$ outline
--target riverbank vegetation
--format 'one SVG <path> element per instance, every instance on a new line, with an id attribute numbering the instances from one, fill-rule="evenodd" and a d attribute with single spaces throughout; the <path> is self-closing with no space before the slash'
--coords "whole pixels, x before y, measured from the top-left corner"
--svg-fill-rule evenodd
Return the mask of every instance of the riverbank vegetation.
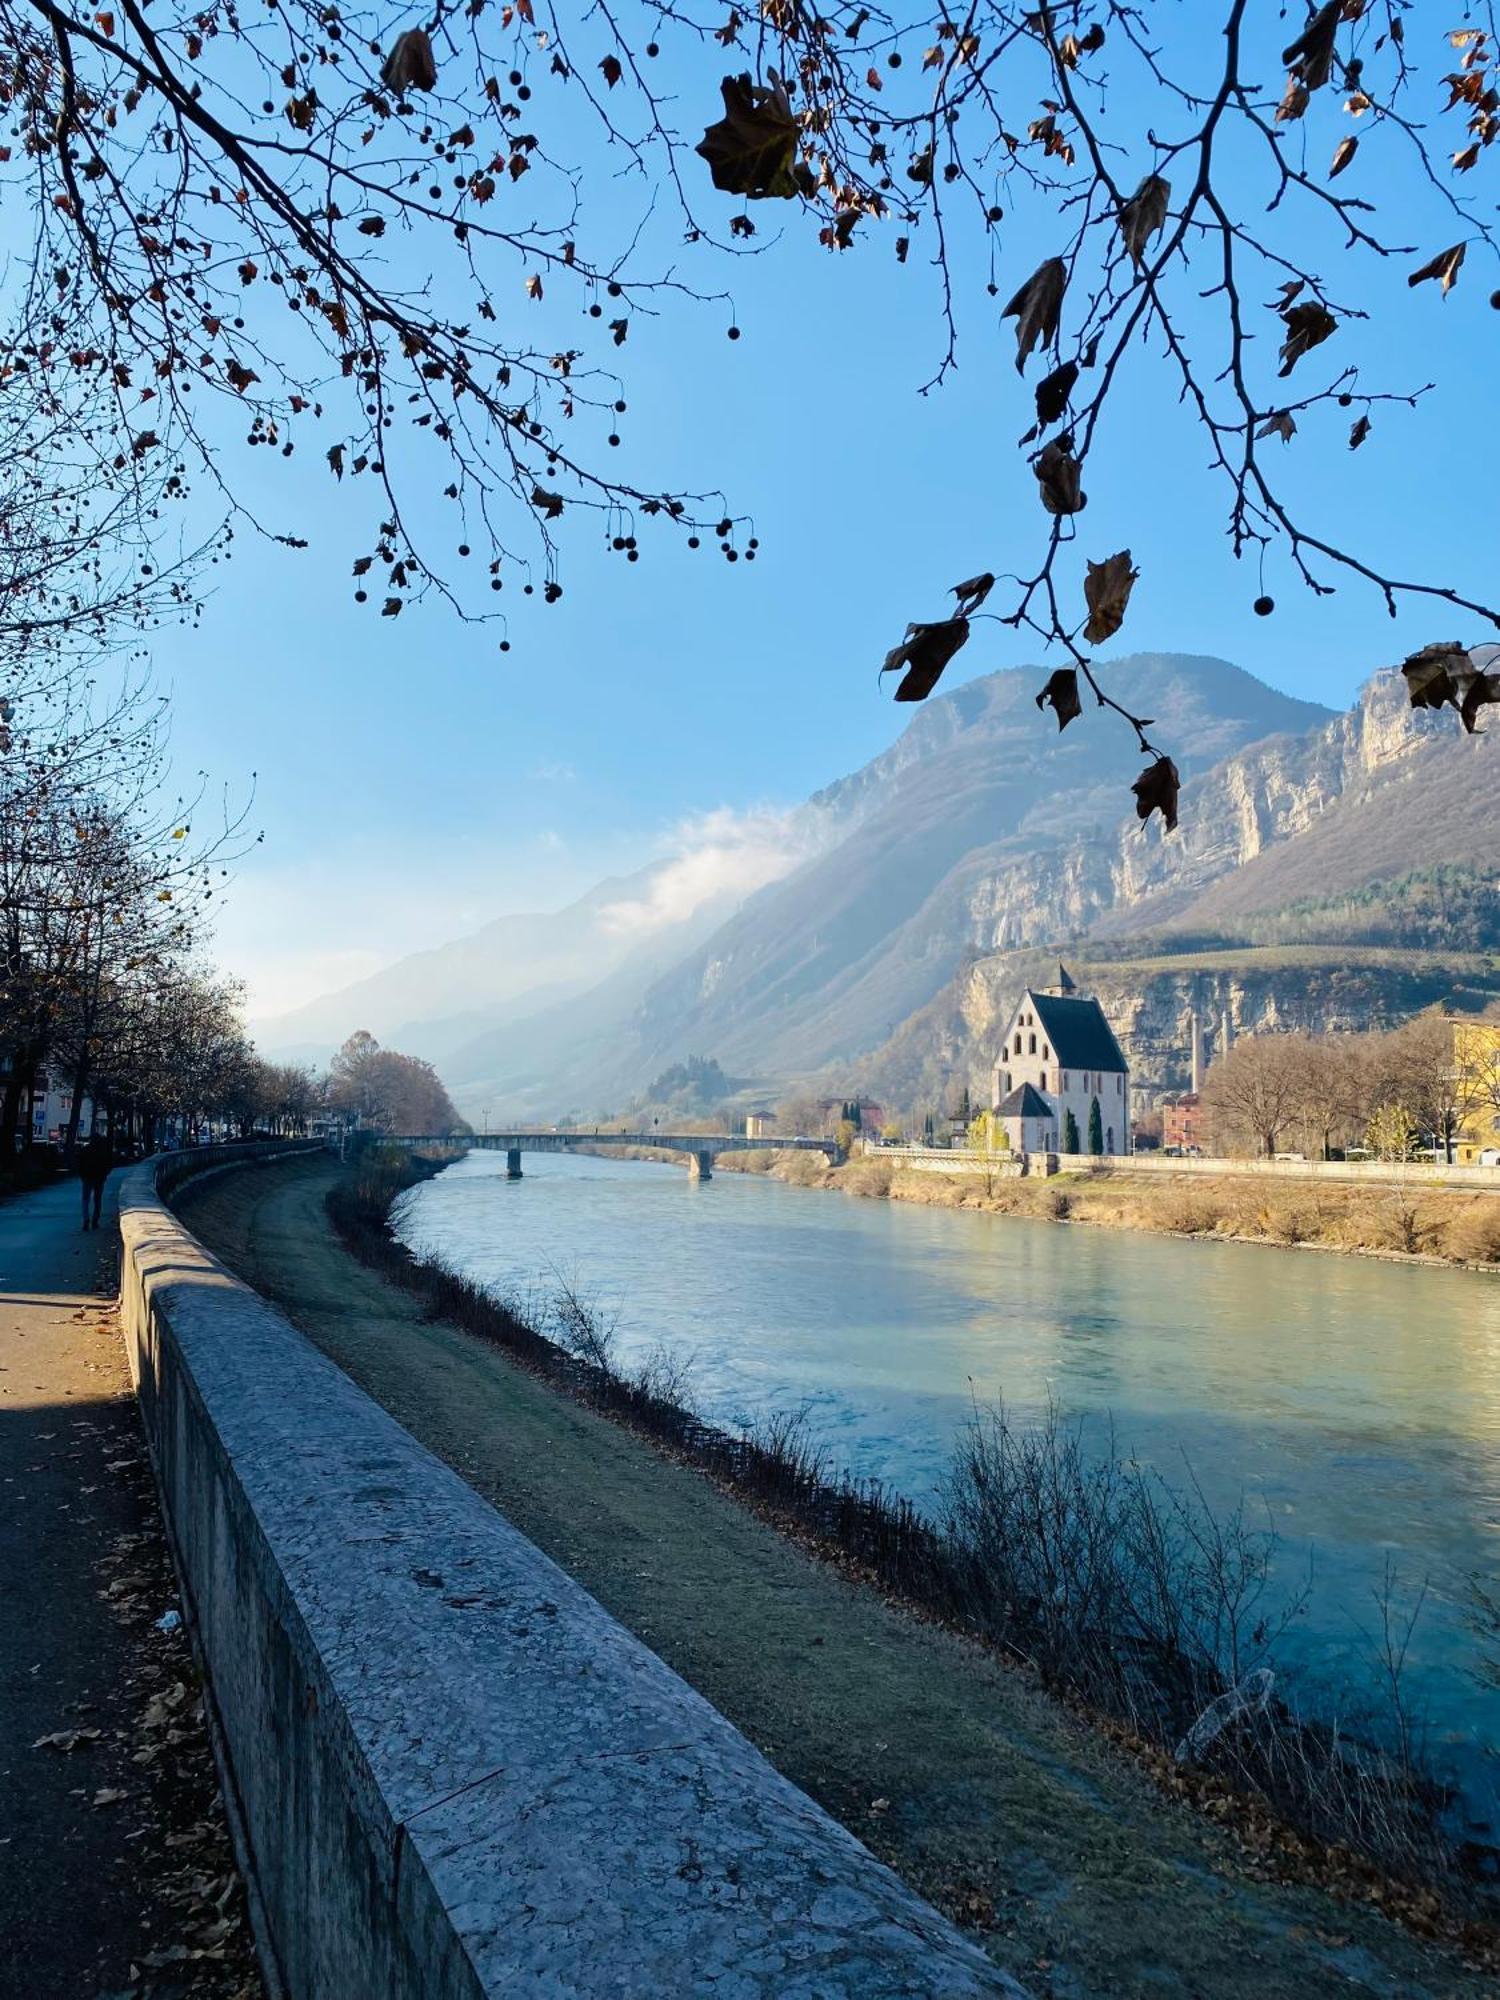
<path id="1" fill-rule="evenodd" d="M 1243 1510 L 1216 1519 L 1190 1482 L 1178 1489 L 1112 1451 L 1087 1448 L 1080 1431 L 1053 1411 L 1040 1426 L 1016 1427 L 1002 1409 L 977 1408 L 955 1455 L 940 1511 L 929 1517 L 886 1488 L 842 1474 L 799 1417 L 779 1414 L 741 1433 L 702 1421 L 688 1402 L 682 1370 L 664 1356 L 631 1370 L 618 1363 L 610 1325 L 567 1284 L 549 1299 L 498 1299 L 457 1273 L 413 1258 L 388 1227 L 393 1202 L 434 1167 L 381 1149 L 328 1193 L 328 1214 L 346 1246 L 453 1324 L 499 1348 L 566 1395 L 619 1419 L 821 1552 L 921 1613 L 1025 1666 L 1048 1691 L 1087 1712 L 1145 1759 L 1168 1789 L 1204 1805 L 1275 1866 L 1305 1870 L 1399 1909 L 1424 1928 L 1490 1923 L 1495 1855 L 1450 1831 L 1451 1788 L 1427 1762 L 1402 1680 L 1405 1622 L 1394 1580 L 1384 1603 L 1384 1705 L 1341 1703 L 1300 1684 L 1278 1647 L 1298 1606 L 1268 1588 L 1276 1538 Z"/>
<path id="2" fill-rule="evenodd" d="M 1312 1176 L 1273 1180 L 1225 1174 L 1131 1174 L 1128 1165 L 1046 1177 L 1011 1177 L 976 1165 L 974 1172 L 919 1172 L 873 1152 L 832 1168 L 818 1154 L 777 1152 L 768 1148 L 720 1156 L 716 1170 L 769 1174 L 791 1185 L 1035 1219 L 1357 1253 L 1420 1257 L 1467 1266 L 1500 1265 L 1500 1197 L 1404 1181 L 1395 1166 L 1389 1184 L 1323 1181 Z"/>

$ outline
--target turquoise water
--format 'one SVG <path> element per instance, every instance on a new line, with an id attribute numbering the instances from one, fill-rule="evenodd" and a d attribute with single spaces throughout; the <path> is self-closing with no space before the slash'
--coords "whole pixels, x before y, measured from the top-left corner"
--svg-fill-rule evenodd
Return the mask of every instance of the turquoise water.
<path id="1" fill-rule="evenodd" d="M 1467 1577 L 1500 1575 L 1500 1281 L 1475 1275 L 1273 1248 L 1163 1238 L 859 1199 L 726 1173 L 701 1186 L 674 1167 L 573 1156 L 527 1156 L 523 1181 L 506 1182 L 503 1157 L 474 1152 L 406 1199 L 399 1230 L 405 1240 L 501 1292 L 546 1295 L 562 1275 L 618 1316 L 617 1352 L 631 1360 L 659 1345 L 692 1357 L 690 1395 L 707 1416 L 741 1421 L 773 1407 L 804 1407 L 840 1462 L 934 1505 L 953 1438 L 977 1399 L 1002 1398 L 1022 1420 L 1054 1399 L 1067 1414 L 1114 1427 L 1116 1447 L 1180 1485 L 1193 1477 L 1216 1509 L 1249 1498 L 1253 1520 L 1272 1524 L 1285 1546 L 1279 1576 L 1301 1579 L 1311 1549 L 1316 1587 L 1294 1634 L 1299 1658 L 1315 1674 L 1359 1682 L 1368 1675 L 1381 1577 L 1392 1560 L 1402 1601 L 1428 1590 L 1410 1650 L 1414 1684 L 1441 1739 L 1474 1771 L 1500 1739 L 1500 1692 L 1478 1684 L 1476 1643 L 1465 1617 Z"/>

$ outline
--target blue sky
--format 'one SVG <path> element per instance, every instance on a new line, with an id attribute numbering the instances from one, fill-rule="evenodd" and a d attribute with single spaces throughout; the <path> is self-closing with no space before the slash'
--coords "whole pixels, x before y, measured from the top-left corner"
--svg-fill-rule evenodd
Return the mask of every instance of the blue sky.
<path id="1" fill-rule="evenodd" d="M 878 664 L 909 618 L 940 615 L 949 585 L 978 570 L 1023 567 L 1040 549 L 1045 525 L 1017 440 L 1030 421 L 1035 363 L 1023 382 L 997 308 L 1053 246 L 1045 218 L 1021 215 L 1003 231 L 999 299 L 986 297 L 983 253 L 962 253 L 960 368 L 939 393 L 918 395 L 942 351 L 935 290 L 918 244 L 906 269 L 894 265 L 888 227 L 855 253 L 831 256 L 788 209 L 786 238 L 763 257 L 733 262 L 706 251 L 690 271 L 703 288 L 733 287 L 734 308 L 676 303 L 630 330 L 624 450 L 644 485 L 722 486 L 760 539 L 754 565 L 645 534 L 638 564 L 607 553 L 591 520 L 564 521 L 562 602 L 514 601 L 506 655 L 495 627 L 465 625 L 437 600 L 386 621 L 351 603 L 349 572 L 362 524 L 315 454 L 286 468 L 245 453 L 242 470 L 270 514 L 313 540 L 294 554 L 241 532 L 196 632 L 161 634 L 155 670 L 173 695 L 177 762 L 238 785 L 254 770 L 264 843 L 243 866 L 220 925 L 218 956 L 250 983 L 253 1013 L 275 1012 L 415 947 L 439 942 L 507 910 L 549 906 L 668 847 L 702 816 L 792 803 L 882 750 L 908 720 L 876 683 Z M 1416 412 L 1377 409 L 1373 435 L 1356 457 L 1346 449 L 1347 413 L 1312 420 L 1284 452 L 1292 491 L 1310 518 L 1380 561 L 1481 593 L 1497 571 L 1495 511 L 1474 437 L 1494 382 L 1500 317 L 1486 302 L 1500 276 L 1476 253 L 1451 297 L 1405 285 L 1406 271 L 1459 232 L 1393 208 L 1392 232 L 1422 245 L 1421 257 L 1340 268 L 1337 239 L 1314 244 L 1321 269 L 1373 310 L 1298 370 L 1301 393 L 1356 360 L 1370 389 L 1440 384 Z M 1142 572 L 1119 649 L 1218 653 L 1297 695 L 1342 706 L 1370 671 L 1435 638 L 1484 636 L 1450 612 L 1406 609 L 1393 624 L 1376 596 L 1342 579 L 1335 597 L 1314 599 L 1274 556 L 1265 577 L 1278 612 L 1256 619 L 1257 573 L 1232 561 L 1222 531 L 1225 497 L 1204 470 L 1205 448 L 1150 351 L 1137 355 L 1090 470 L 1078 560 L 1129 545 Z M 980 625 L 944 685 L 1037 659 L 1037 644 L 996 625 Z M 632 212 L 636 196 L 603 174 L 586 191 L 605 223 Z M 1140 107 L 1120 95 L 1110 118 L 1138 174 Z M 1330 94 L 1304 141 L 1318 160 L 1341 131 Z M 1252 305 L 1272 382 L 1277 332 L 1268 286 Z M 1137 761 L 1120 734 L 1121 804 Z M 555 309 L 578 337 L 577 301 Z M 1185 282 L 1187 324 L 1201 323 Z"/>

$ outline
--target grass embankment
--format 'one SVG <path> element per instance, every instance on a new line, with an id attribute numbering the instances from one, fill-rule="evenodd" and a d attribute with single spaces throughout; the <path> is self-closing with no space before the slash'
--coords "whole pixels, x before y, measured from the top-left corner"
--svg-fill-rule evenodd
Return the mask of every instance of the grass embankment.
<path id="1" fill-rule="evenodd" d="M 722 1155 L 715 1170 L 767 1173 L 789 1184 L 944 1207 L 1195 1237 L 1211 1237 L 1366 1254 L 1403 1256 L 1471 1266 L 1500 1265 L 1500 1196 L 1400 1182 L 1395 1168 L 1390 1185 L 1328 1181 L 1316 1177 L 1259 1179 L 1247 1176 L 1132 1174 L 1126 1166 L 1040 1178 L 916 1171 L 874 1154 L 831 1169 L 819 1155 L 768 1150 Z"/>
<path id="2" fill-rule="evenodd" d="M 323 1206 L 338 1169 L 320 1161 L 219 1179 L 181 1197 L 188 1223 L 256 1287 L 277 1300 L 336 1361 L 724 1712 L 780 1767 L 932 1899 L 979 1934 L 989 1952 L 1039 1995 L 1264 1996 L 1318 1991 L 1476 1998 L 1492 1987 L 1451 1948 L 1417 1939 L 1363 1905 L 1345 1903 L 1312 1886 L 1266 1879 L 1277 1862 L 1221 1800 L 1219 1826 L 1178 1802 L 1187 1784 L 1161 1759 L 1161 1782 L 994 1654 L 903 1611 L 866 1583 L 765 1524 L 694 1469 L 556 1387 L 495 1346 L 433 1316 L 429 1303 L 362 1266 L 334 1237 Z"/>

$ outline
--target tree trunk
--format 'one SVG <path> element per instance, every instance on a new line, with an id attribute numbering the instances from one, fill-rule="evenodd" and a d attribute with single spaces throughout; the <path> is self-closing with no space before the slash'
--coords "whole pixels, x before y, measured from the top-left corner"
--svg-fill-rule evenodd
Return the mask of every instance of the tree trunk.
<path id="1" fill-rule="evenodd" d="M 16 1159 L 23 1077 L 20 1062 L 18 1058 L 11 1072 L 4 1080 L 3 1104 L 0 1108 L 0 1170 L 9 1171 Z"/>
<path id="2" fill-rule="evenodd" d="M 64 1145 L 64 1162 L 70 1169 L 74 1163 L 82 1105 L 89 1081 L 89 1068 L 87 1055 L 85 1051 L 74 1078 L 72 1102 Z"/>

